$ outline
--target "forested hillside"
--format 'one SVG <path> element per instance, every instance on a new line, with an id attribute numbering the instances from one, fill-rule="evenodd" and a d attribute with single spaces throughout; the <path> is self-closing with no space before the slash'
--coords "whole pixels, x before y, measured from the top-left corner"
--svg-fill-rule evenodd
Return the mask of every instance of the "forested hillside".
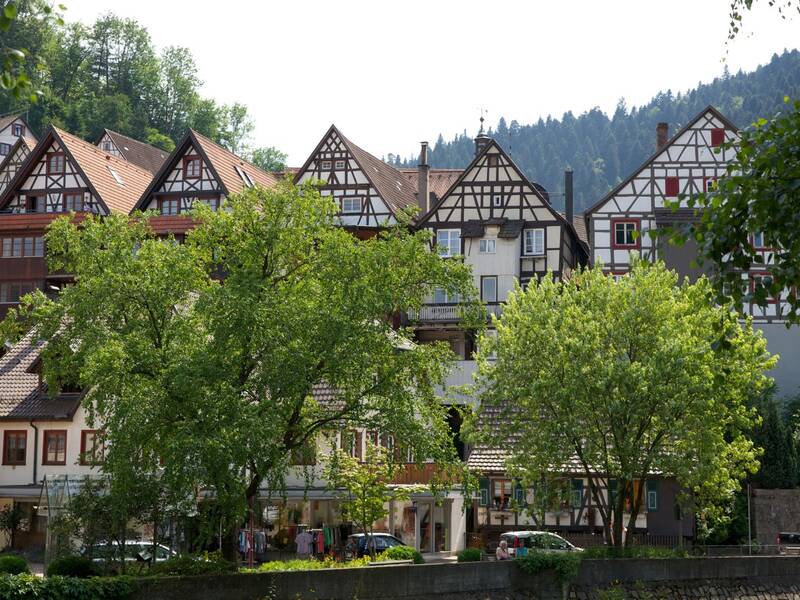
<path id="1" fill-rule="evenodd" d="M 688 93 L 675 95 L 671 91 L 661 92 L 646 106 L 628 108 L 622 100 L 611 117 L 596 108 L 577 117 L 567 111 L 560 120 L 549 117 L 534 124 L 522 124 L 501 118 L 491 134 L 507 151 L 530 178 L 542 184 L 551 192 L 554 205 L 560 208 L 563 202 L 563 170 L 570 166 L 574 169 L 576 211 L 581 211 L 593 204 L 647 158 L 655 149 L 655 127 L 659 121 L 670 123 L 670 135 L 709 104 L 713 104 L 739 127 L 745 127 L 759 117 L 769 117 L 782 109 L 784 96 L 800 97 L 800 51 L 794 50 L 772 58 L 770 63 L 750 73 L 725 74 L 708 84 L 702 84 Z M 431 164 L 435 167 L 465 167 L 474 155 L 473 132 L 465 132 L 446 142 L 441 135 L 430 153 Z M 403 161 L 391 156 L 389 161 L 406 166 L 416 166 L 416 156 Z"/>
<path id="2" fill-rule="evenodd" d="M 193 56 L 187 48 L 169 46 L 157 52 L 147 30 L 135 20 L 118 18 L 112 14 L 101 15 L 90 27 L 79 23 L 62 24 L 43 17 L 42 0 L 23 0 L 18 2 L 20 13 L 10 29 L 2 34 L 2 47 L 26 48 L 31 55 L 41 57 L 41 64 L 27 63 L 27 74 L 41 94 L 37 103 L 14 99 L 11 94 L 0 94 L 0 114 L 27 110 L 27 119 L 34 132 L 41 134 L 51 123 L 93 142 L 105 127 L 169 150 L 184 133 L 187 127 L 191 127 L 238 153 L 252 154 L 253 150 L 244 147 L 254 126 L 243 104 L 221 105 L 199 94 L 201 83 Z"/>

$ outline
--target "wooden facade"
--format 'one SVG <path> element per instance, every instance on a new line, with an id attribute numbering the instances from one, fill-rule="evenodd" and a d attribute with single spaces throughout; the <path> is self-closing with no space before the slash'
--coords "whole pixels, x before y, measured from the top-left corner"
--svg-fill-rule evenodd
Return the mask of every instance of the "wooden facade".
<path id="1" fill-rule="evenodd" d="M 29 147 L 34 146 L 37 141 L 23 117 L 17 114 L 0 117 L 0 161 L 10 154 L 18 140 L 22 138 L 26 139 Z"/>
<path id="2" fill-rule="evenodd" d="M 18 139 L 12 147 L 8 155 L 0 160 L 0 196 L 4 192 L 32 150 L 33 146 L 29 139 L 24 137 Z"/>
<path id="3" fill-rule="evenodd" d="M 294 181 L 299 184 L 308 181 L 322 181 L 321 194 L 333 197 L 339 208 L 339 221 L 342 226 L 368 235 L 387 225 L 397 224 L 397 212 L 416 205 L 416 187 L 403 173 L 373 156 L 348 140 L 333 124 L 295 176 Z"/>

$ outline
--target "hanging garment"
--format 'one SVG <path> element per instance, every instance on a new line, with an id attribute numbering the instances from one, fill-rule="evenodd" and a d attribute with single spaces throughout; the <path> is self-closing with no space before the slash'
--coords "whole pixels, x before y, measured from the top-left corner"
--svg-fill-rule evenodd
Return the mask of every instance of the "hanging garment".
<path id="1" fill-rule="evenodd" d="M 316 535 L 316 550 L 317 554 L 324 554 L 324 535 L 322 531 L 318 531 Z"/>
<path id="2" fill-rule="evenodd" d="M 308 531 L 303 531 L 296 536 L 295 541 L 298 556 L 307 557 L 312 553 L 313 545 L 313 537 Z"/>

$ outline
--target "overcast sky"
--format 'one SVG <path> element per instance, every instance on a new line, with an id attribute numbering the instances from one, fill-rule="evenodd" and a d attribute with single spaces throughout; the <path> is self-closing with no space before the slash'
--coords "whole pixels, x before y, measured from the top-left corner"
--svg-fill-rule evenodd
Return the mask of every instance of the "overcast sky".
<path id="1" fill-rule="evenodd" d="M 156 46 L 181 45 L 192 49 L 204 83 L 203 93 L 223 103 L 245 102 L 256 124 L 253 145 L 274 145 L 288 153 L 291 166 L 301 164 L 333 122 L 353 141 L 379 157 L 391 152 L 406 156 L 417 152 L 419 140 L 434 142 L 440 132 L 447 138 L 464 130 L 475 133 L 481 106 L 488 111 L 488 123 L 495 124 L 500 116 L 523 123 L 572 110 L 576 115 L 596 106 L 609 113 L 623 96 L 629 107 L 647 102 L 660 90 L 687 90 L 722 73 L 729 0 L 598 1 L 412 0 L 391 3 L 374 0 L 252 2 L 243 0 L 210 1 L 143 0 L 66 0 L 68 19 L 90 23 L 101 13 L 112 11 L 121 16 L 135 18 L 149 30 Z M 770 60 L 771 54 L 800 45 L 800 18 L 784 21 L 761 0 L 745 22 L 745 34 L 730 44 L 727 62 L 731 71 L 750 70 Z"/>

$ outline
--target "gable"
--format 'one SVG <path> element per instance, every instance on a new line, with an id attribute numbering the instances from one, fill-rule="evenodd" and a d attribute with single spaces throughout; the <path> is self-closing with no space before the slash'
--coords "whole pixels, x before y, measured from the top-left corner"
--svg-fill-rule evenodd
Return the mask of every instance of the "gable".
<path id="1" fill-rule="evenodd" d="M 105 132 L 96 145 L 103 151 L 114 156 L 122 156 L 121 152 L 114 142 L 114 141 L 107 131 Z"/>
<path id="2" fill-rule="evenodd" d="M 0 196 L 4 192 L 18 171 L 24 161 L 30 153 L 30 147 L 23 141 L 20 143 L 16 144 L 9 155 L 4 159 L 0 165 Z"/>
<path id="3" fill-rule="evenodd" d="M 446 223 L 463 223 L 469 221 L 479 221 L 484 222 L 500 219 L 531 222 L 560 222 L 559 218 L 532 183 L 525 177 L 495 142 L 491 142 L 487 148 L 480 154 L 446 193 L 432 210 L 426 218 L 427 224 Z"/>
<path id="4" fill-rule="evenodd" d="M 373 178 L 381 174 L 382 166 L 363 160 L 364 151 L 358 152 L 336 129 L 332 127 L 295 177 L 295 182 L 299 184 L 309 181 L 323 180 L 325 184 L 320 189 L 322 195 L 333 197 L 340 209 L 339 222 L 345 226 L 373 228 L 396 223 L 389 201 L 380 191 Z M 357 154 L 361 155 L 362 161 L 357 158 Z"/>

